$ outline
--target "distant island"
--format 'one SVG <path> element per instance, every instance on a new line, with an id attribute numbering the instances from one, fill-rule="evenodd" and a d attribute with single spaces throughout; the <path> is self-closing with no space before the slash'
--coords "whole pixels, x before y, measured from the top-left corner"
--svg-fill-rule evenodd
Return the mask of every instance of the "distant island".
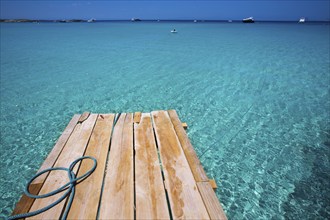
<path id="1" fill-rule="evenodd" d="M 228 23 L 237 22 L 242 22 L 242 20 L 207 20 L 185 19 L 177 20 L 169 19 L 165 19 L 161 20 L 157 19 L 143 19 L 136 18 L 117 20 L 97 20 L 93 18 L 87 20 L 85 19 L 57 19 L 53 20 L 47 19 L 0 19 L 0 23 L 39 23 L 44 22 L 51 23 L 49 22 L 58 23 L 76 23 L 83 22 L 81 23 L 102 22 L 119 22 L 123 21 L 124 22 L 128 21 L 137 22 L 143 21 L 144 22 L 195 22 L 193 23 L 202 22 L 230 22 Z M 296 23 L 299 21 L 297 20 L 279 21 L 273 20 L 275 21 L 269 20 L 257 20 L 257 22 L 277 22 L 292 23 Z M 308 23 L 330 23 L 330 20 L 316 21 L 310 21 L 309 19 Z M 301 20 L 303 19 L 299 19 L 300 23 L 302 23 Z"/>
<path id="2" fill-rule="evenodd" d="M 95 19 L 84 20 L 82 19 L 73 19 L 55 20 L 44 20 L 26 19 L 0 19 L 0 22 L 9 23 L 30 23 L 47 22 L 59 22 L 63 23 L 80 22 L 95 22 Z"/>
<path id="3" fill-rule="evenodd" d="M 38 20 L 24 19 L 0 19 L 0 22 L 11 23 L 15 23 L 30 22 L 38 22 Z"/>

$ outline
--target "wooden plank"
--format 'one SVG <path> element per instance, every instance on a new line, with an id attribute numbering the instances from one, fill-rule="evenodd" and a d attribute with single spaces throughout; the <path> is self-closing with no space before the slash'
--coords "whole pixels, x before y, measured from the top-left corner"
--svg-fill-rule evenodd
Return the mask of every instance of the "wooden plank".
<path id="1" fill-rule="evenodd" d="M 83 122 L 89 117 L 90 113 L 91 112 L 84 112 L 79 119 L 78 123 L 82 123 Z"/>
<path id="2" fill-rule="evenodd" d="M 208 178 L 201 164 L 193 147 L 184 129 L 180 120 L 179 119 L 177 114 L 175 110 L 169 110 L 168 113 L 170 117 L 179 140 L 181 145 L 189 164 L 195 178 L 196 182 L 204 181 L 208 181 Z"/>
<path id="3" fill-rule="evenodd" d="M 183 122 L 182 125 L 182 127 L 186 130 L 188 127 L 187 123 Z"/>
<path id="4" fill-rule="evenodd" d="M 218 220 L 226 220 L 227 218 L 218 199 L 215 194 L 210 183 L 208 182 L 197 182 L 197 185 L 207 209 L 211 219 Z"/>
<path id="5" fill-rule="evenodd" d="M 85 149 L 90 138 L 97 116 L 96 114 L 92 114 L 83 122 L 77 124 L 74 130 L 66 144 L 63 149 L 61 154 L 53 167 L 69 167 L 72 162 L 79 157 L 83 156 Z M 44 194 L 52 191 L 62 186 L 68 182 L 68 173 L 61 171 L 55 171 L 50 173 L 41 189 L 39 194 Z M 28 219 L 58 219 L 60 216 L 63 208 L 65 204 L 65 199 L 63 201 L 51 209 L 33 217 Z M 64 192 L 58 194 L 51 197 L 40 199 L 35 200 L 32 206 L 30 211 L 38 210 L 55 201 L 61 196 L 62 196 Z M 76 173 L 78 169 L 79 165 L 78 163 L 73 170 Z"/>
<path id="6" fill-rule="evenodd" d="M 134 204 L 133 161 L 133 114 L 129 113 L 122 113 L 115 126 L 111 143 L 110 151 L 107 168 L 107 172 L 104 181 L 104 185 L 99 214 L 99 219 L 134 219 Z"/>
<path id="7" fill-rule="evenodd" d="M 45 169 L 53 167 L 54 164 L 62 151 L 63 148 L 69 138 L 77 123 L 80 116 L 80 115 L 75 114 L 73 117 L 57 141 L 55 145 L 44 162 L 40 168 L 37 173 L 40 172 Z M 26 196 L 24 193 L 21 198 L 17 204 L 12 214 L 13 215 L 15 215 L 28 212 L 28 211 L 31 207 L 34 201 L 34 199 Z M 48 173 L 46 173 L 36 178 L 30 186 L 30 192 L 33 194 L 38 194 L 44 182 L 48 175 Z"/>
<path id="8" fill-rule="evenodd" d="M 214 179 L 210 179 L 209 182 L 212 188 L 215 190 L 217 189 L 217 185 L 215 180 Z"/>
<path id="9" fill-rule="evenodd" d="M 50 153 L 38 171 L 39 172 L 40 172 L 48 168 L 53 167 L 55 163 L 63 149 L 74 129 L 78 122 L 78 120 L 80 117 L 79 113 L 78 115 L 77 113 L 71 120 L 59 139 Z M 33 181 L 33 183 L 43 183 L 44 181 L 45 180 L 40 178 L 43 176 L 40 176 Z"/>
<path id="10" fill-rule="evenodd" d="M 165 177 L 165 185 L 168 193 L 173 219 L 209 219 L 209 216 L 195 182 L 194 178 L 184 154 L 168 113 L 164 111 L 154 111 L 152 114 L 155 132 Z M 180 124 L 182 129 L 181 122 Z"/>
<path id="11" fill-rule="evenodd" d="M 12 213 L 12 215 L 22 214 L 23 213 L 27 213 L 30 209 L 35 199 L 29 197 L 24 194 L 21 197 L 14 210 Z M 32 194 L 37 195 L 39 192 L 43 184 L 41 183 L 37 184 L 31 184 L 29 189 Z"/>
<path id="12" fill-rule="evenodd" d="M 158 158 L 157 150 L 152 126 L 150 114 L 143 113 L 139 124 L 134 124 L 135 150 L 136 154 L 135 159 L 135 177 L 136 199 L 136 219 L 170 219 L 166 198 L 160 166 L 160 162 Z"/>
<path id="13" fill-rule="evenodd" d="M 75 195 L 70 211 L 68 215 L 68 219 L 96 219 L 101 193 L 103 179 L 109 147 L 110 141 L 111 132 L 115 114 L 101 114 L 97 119 L 95 127 L 93 131 L 84 156 L 89 156 L 93 157 L 97 159 L 97 167 L 91 176 L 86 179 L 77 185 Z M 89 160 L 82 161 L 77 177 L 80 176 L 87 172 L 93 165 L 93 161 Z"/>
<path id="14" fill-rule="evenodd" d="M 141 112 L 135 112 L 134 115 L 134 123 L 140 123 L 141 116 Z"/>

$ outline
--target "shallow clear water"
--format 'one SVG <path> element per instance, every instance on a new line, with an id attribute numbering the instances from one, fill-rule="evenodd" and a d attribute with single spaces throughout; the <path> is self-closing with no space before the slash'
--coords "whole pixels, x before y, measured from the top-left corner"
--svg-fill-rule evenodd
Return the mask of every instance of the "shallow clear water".
<path id="1" fill-rule="evenodd" d="M 25 183 L 37 170 L 74 114 L 90 110 L 95 113 L 149 111 L 160 109 L 176 109 L 181 119 L 189 124 L 188 134 L 210 178 L 215 178 L 219 187 L 217 192 L 229 219 L 326 219 L 330 217 L 330 85 L 329 24 L 315 24 L 309 25 L 265 23 L 246 24 L 206 23 L 120 23 L 66 24 L 45 23 L 37 24 L 1 24 L 1 93 L 0 192 L 1 198 L 0 205 L 1 217 L 8 215 L 21 195 Z M 172 35 L 169 31 L 175 27 L 180 33 Z"/>

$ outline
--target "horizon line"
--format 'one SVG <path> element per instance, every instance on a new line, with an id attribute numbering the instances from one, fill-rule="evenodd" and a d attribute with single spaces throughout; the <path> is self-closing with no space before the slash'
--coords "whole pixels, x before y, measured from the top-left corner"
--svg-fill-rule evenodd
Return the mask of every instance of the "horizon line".
<path id="1" fill-rule="evenodd" d="M 140 19 L 140 21 L 135 21 L 133 22 L 150 21 L 197 21 L 201 22 L 210 21 L 241 21 L 244 19 Z M 61 18 L 53 19 L 40 19 L 22 18 L 0 18 L 0 20 L 22 20 L 41 21 L 65 21 L 76 20 L 87 21 L 90 19 L 82 18 L 69 18 L 65 19 Z M 255 21 L 264 22 L 292 22 L 299 21 L 299 19 L 291 20 L 281 20 L 273 19 L 275 20 L 270 19 L 264 20 L 258 20 L 254 19 Z M 133 21 L 130 19 L 97 19 L 91 18 L 94 19 L 94 22 L 101 21 Z M 307 19 L 307 22 L 330 22 L 330 19 L 326 20 L 311 20 Z"/>

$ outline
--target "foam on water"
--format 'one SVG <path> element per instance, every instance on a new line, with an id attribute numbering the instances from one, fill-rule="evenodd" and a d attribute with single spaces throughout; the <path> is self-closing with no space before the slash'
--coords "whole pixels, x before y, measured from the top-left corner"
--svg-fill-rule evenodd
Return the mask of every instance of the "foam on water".
<path id="1" fill-rule="evenodd" d="M 9 215 L 22 192 L 25 183 L 38 169 L 74 113 L 90 111 L 95 113 L 149 111 L 159 109 L 176 109 L 181 119 L 189 124 L 188 134 L 209 176 L 215 178 L 219 188 L 217 192 L 229 219 L 326 219 L 330 217 L 330 117 L 330 85 L 329 24 L 317 24 L 309 25 L 265 23 L 246 24 L 204 23 L 118 23 L 68 24 L 1 24 L 1 108 L 0 203 L 1 217 Z M 170 34 L 171 28 L 176 28 L 179 34 Z"/>

